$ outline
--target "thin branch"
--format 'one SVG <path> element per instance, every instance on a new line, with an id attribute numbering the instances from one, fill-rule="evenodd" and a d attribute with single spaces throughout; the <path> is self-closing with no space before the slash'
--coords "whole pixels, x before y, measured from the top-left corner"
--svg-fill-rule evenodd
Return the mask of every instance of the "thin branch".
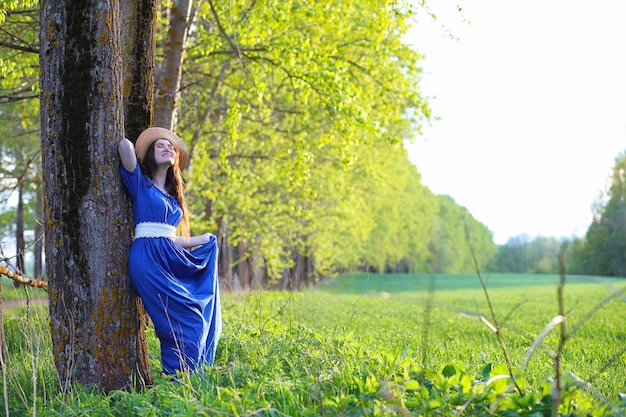
<path id="1" fill-rule="evenodd" d="M 3 266 L 0 266 L 0 275 L 4 275 L 11 279 L 20 283 L 26 285 L 34 287 L 43 288 L 47 289 L 48 285 L 47 281 L 32 278 L 18 274 L 14 272 Z"/>
<path id="2" fill-rule="evenodd" d="M 37 94 L 33 95 L 18 96 L 12 95 L 0 95 L 0 104 L 13 102 L 22 101 L 20 100 L 38 99 L 40 95 Z"/>
<path id="3" fill-rule="evenodd" d="M 564 290 L 566 279 L 566 268 L 565 255 L 563 250 L 558 252 L 559 270 L 560 279 L 557 285 L 557 296 L 559 308 L 559 316 L 563 317 L 559 324 L 561 331 L 558 345 L 554 359 L 555 377 L 552 389 L 552 416 L 555 417 L 559 415 L 559 410 L 562 400 L 561 391 L 562 393 L 562 382 L 561 361 L 568 335 L 566 329 L 564 294 Z"/>
<path id="4" fill-rule="evenodd" d="M 2 41 L 0 41 L 0 45 L 9 49 L 23 51 L 23 52 L 34 53 L 39 54 L 39 50 L 30 46 L 30 45 L 25 46 L 6 42 Z"/>
<path id="5" fill-rule="evenodd" d="M 513 368 L 509 353 L 503 338 L 500 327 L 497 321 L 495 311 L 491 302 L 486 283 L 482 275 L 480 268 L 471 239 L 471 235 L 467 218 L 464 218 L 464 225 L 466 238 L 470 251 L 473 263 L 485 295 L 492 319 L 493 324 L 482 316 L 480 320 L 490 328 L 496 335 L 497 340 L 503 352 L 509 374 L 515 387 L 520 394 L 523 394 L 523 391 L 519 385 L 513 371 Z"/>

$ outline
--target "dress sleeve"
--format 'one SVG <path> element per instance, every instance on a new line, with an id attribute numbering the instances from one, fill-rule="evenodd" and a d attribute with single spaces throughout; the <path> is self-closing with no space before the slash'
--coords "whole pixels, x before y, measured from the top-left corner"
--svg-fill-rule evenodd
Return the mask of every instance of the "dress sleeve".
<path id="1" fill-rule="evenodd" d="M 132 202 L 135 201 L 139 193 L 140 189 L 143 185 L 143 174 L 138 163 L 137 163 L 133 172 L 130 172 L 125 169 L 123 165 L 120 164 L 120 173 L 123 181 L 126 187 L 129 192 Z"/>

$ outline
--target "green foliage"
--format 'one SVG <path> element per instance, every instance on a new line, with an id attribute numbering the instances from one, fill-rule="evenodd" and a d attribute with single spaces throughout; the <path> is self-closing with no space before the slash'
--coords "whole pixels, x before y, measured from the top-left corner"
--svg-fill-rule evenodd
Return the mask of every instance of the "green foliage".
<path id="1" fill-rule="evenodd" d="M 486 226 L 476 220 L 465 207 L 459 206 L 449 195 L 437 196 L 439 207 L 438 215 L 433 217 L 434 236 L 430 244 L 433 255 L 433 272 L 460 273 L 476 271 L 470 251 L 470 243 L 474 250 L 481 270 L 496 251 L 496 246 L 493 242 L 491 233 Z M 467 224 L 468 233 L 464 232 Z"/>
<path id="2" fill-rule="evenodd" d="M 193 33 L 184 76 L 188 85 L 181 98 L 179 126 L 196 146 L 189 186 L 196 191 L 194 208 L 206 216 L 196 227 L 214 227 L 215 221 L 228 222 L 230 242 L 234 245 L 246 238 L 252 250 L 277 276 L 291 264 L 294 251 L 314 256 L 316 272 L 322 275 L 360 267 L 422 271 L 428 269 L 432 217 L 436 215 L 436 198 L 421 185 L 419 173 L 410 165 L 402 143 L 411 139 L 429 114 L 428 101 L 419 94 L 420 55 L 401 42 L 413 10 L 402 2 L 278 2 L 268 0 L 249 6 L 211 2 L 200 5 L 197 15 L 198 29 Z"/>
<path id="3" fill-rule="evenodd" d="M 39 67 L 38 62 L 38 13 L 37 2 L 28 1 L 0 1 L 0 23 L 2 23 L 2 31 L 0 31 L 0 42 L 4 45 L 0 49 L 0 104 L 4 104 L 0 109 L 0 114 L 5 115 L 9 113 L 4 105 L 10 102 L 21 101 L 32 102 L 26 106 L 37 105 Z M 33 113 L 24 114 L 24 123 L 28 122 Z"/>
<path id="4" fill-rule="evenodd" d="M 201 415 L 363 415 L 384 416 L 407 415 L 489 415 L 538 416 L 551 415 L 553 370 L 546 350 L 556 342 L 554 334 L 545 339 L 546 352 L 537 351 L 524 372 L 518 367 L 518 382 L 524 392 L 516 393 L 492 334 L 483 324 L 459 316 L 483 308 L 478 278 L 468 275 L 437 275 L 434 293 L 428 294 L 427 284 L 433 277 L 422 275 L 350 275 L 328 282 L 314 291 L 298 293 L 254 292 L 247 294 L 224 294 L 223 301 L 225 326 L 215 367 L 199 375 L 181 376 L 177 383 L 158 376 L 154 385 L 142 392 L 116 391 L 105 394 L 94 388 L 76 385 L 66 396 L 59 394 L 48 340 L 33 349 L 35 338 L 32 331 L 47 335 L 44 310 L 27 318 L 22 310 L 7 315 L 10 361 L 9 396 L 11 415 L 35 414 L 40 416 Z M 572 335 L 563 358 L 563 394 L 560 415 L 583 416 L 621 416 L 626 403 L 617 395 L 626 383 L 621 315 L 624 303 L 615 299 L 596 310 Z M 515 363 L 520 365 L 535 337 L 557 309 L 554 292 L 555 275 L 493 275 L 488 282 L 497 313 L 508 316 L 504 333 Z M 611 291 L 606 287 L 622 285 L 620 281 L 587 277 L 570 277 L 566 293 L 567 305 L 575 306 L 567 316 L 573 328 Z M 158 343 L 152 329 L 148 334 L 152 371 L 159 373 Z M 428 298 L 434 303 L 428 337 L 420 331 L 425 322 L 423 312 Z M 39 367 L 35 386 L 31 378 L 33 362 Z M 418 354 L 426 346 L 426 357 Z"/>
<path id="5" fill-rule="evenodd" d="M 571 252 L 571 258 L 573 258 L 573 270 L 577 273 L 611 276 L 626 276 L 626 154 L 621 154 L 616 158 L 611 177 L 606 201 L 599 203 L 596 214 L 583 240 L 577 243 Z"/>
<path id="6" fill-rule="evenodd" d="M 563 245 L 568 245 L 569 241 L 555 238 L 542 237 L 542 236 L 531 238 L 525 235 L 521 235 L 510 239 L 505 245 L 500 245 L 495 255 L 489 262 L 486 267 L 486 271 L 503 273 L 550 274 L 557 274 L 559 270 L 557 253 Z M 579 272 L 572 269 L 571 272 Z"/>

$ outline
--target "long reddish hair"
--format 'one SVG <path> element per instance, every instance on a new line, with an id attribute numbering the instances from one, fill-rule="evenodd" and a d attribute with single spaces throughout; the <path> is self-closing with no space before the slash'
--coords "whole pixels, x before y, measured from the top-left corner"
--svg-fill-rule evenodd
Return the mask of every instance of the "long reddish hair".
<path id="1" fill-rule="evenodd" d="M 190 237 L 189 215 L 187 206 L 184 195 L 184 181 L 179 163 L 180 150 L 176 147 L 176 156 L 174 165 L 168 168 L 166 175 L 165 186 L 166 191 L 176 199 L 182 210 L 183 214 L 182 219 L 180 224 L 182 237 Z M 153 141 L 146 151 L 144 156 L 141 161 L 140 166 L 144 174 L 153 180 L 157 167 L 155 156 L 154 146 L 156 141 Z"/>

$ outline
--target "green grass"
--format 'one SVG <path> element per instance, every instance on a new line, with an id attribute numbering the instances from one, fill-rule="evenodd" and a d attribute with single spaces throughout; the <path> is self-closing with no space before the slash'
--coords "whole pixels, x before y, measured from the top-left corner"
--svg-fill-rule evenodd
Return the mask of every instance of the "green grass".
<path id="1" fill-rule="evenodd" d="M 205 375 L 193 376 L 176 385 L 159 376 L 158 342 L 151 331 L 148 336 L 153 371 L 157 377 L 155 385 L 141 393 L 115 392 L 106 395 L 79 386 L 67 397 L 60 397 L 54 375 L 49 338 L 40 337 L 47 331 L 47 313 L 44 305 L 4 313 L 10 355 L 6 373 L 11 415 L 69 416 L 262 415 L 506 415 L 550 415 L 550 380 L 554 375 L 553 363 L 545 349 L 536 350 L 524 372 L 516 373 L 525 392 L 516 394 L 507 375 L 503 354 L 492 331 L 474 317 L 482 314 L 492 321 L 477 277 L 470 275 L 347 275 L 300 293 L 256 292 L 245 294 L 223 294 L 224 329 L 215 369 Z M 624 415 L 625 402 L 618 395 L 626 390 L 626 339 L 624 294 L 611 300 L 587 319 L 588 313 L 615 289 L 625 289 L 626 280 L 584 277 L 570 277 L 565 289 L 568 328 L 579 327 L 566 344 L 563 367 L 566 385 L 561 413 L 573 415 Z M 486 278 L 496 314 L 514 366 L 520 368 L 532 344 L 545 325 L 557 314 L 556 276 L 524 275 L 493 275 Z M 545 346 L 554 349 L 558 341 L 556 329 L 547 336 Z M 590 386 L 581 390 L 577 378 L 590 382 Z"/>
<path id="2" fill-rule="evenodd" d="M 47 291 L 41 288 L 37 288 L 20 285 L 16 287 L 13 285 L 14 281 L 4 276 L 0 275 L 0 281 L 2 285 L 2 300 L 15 300 L 24 301 L 28 298 L 47 298 Z"/>

